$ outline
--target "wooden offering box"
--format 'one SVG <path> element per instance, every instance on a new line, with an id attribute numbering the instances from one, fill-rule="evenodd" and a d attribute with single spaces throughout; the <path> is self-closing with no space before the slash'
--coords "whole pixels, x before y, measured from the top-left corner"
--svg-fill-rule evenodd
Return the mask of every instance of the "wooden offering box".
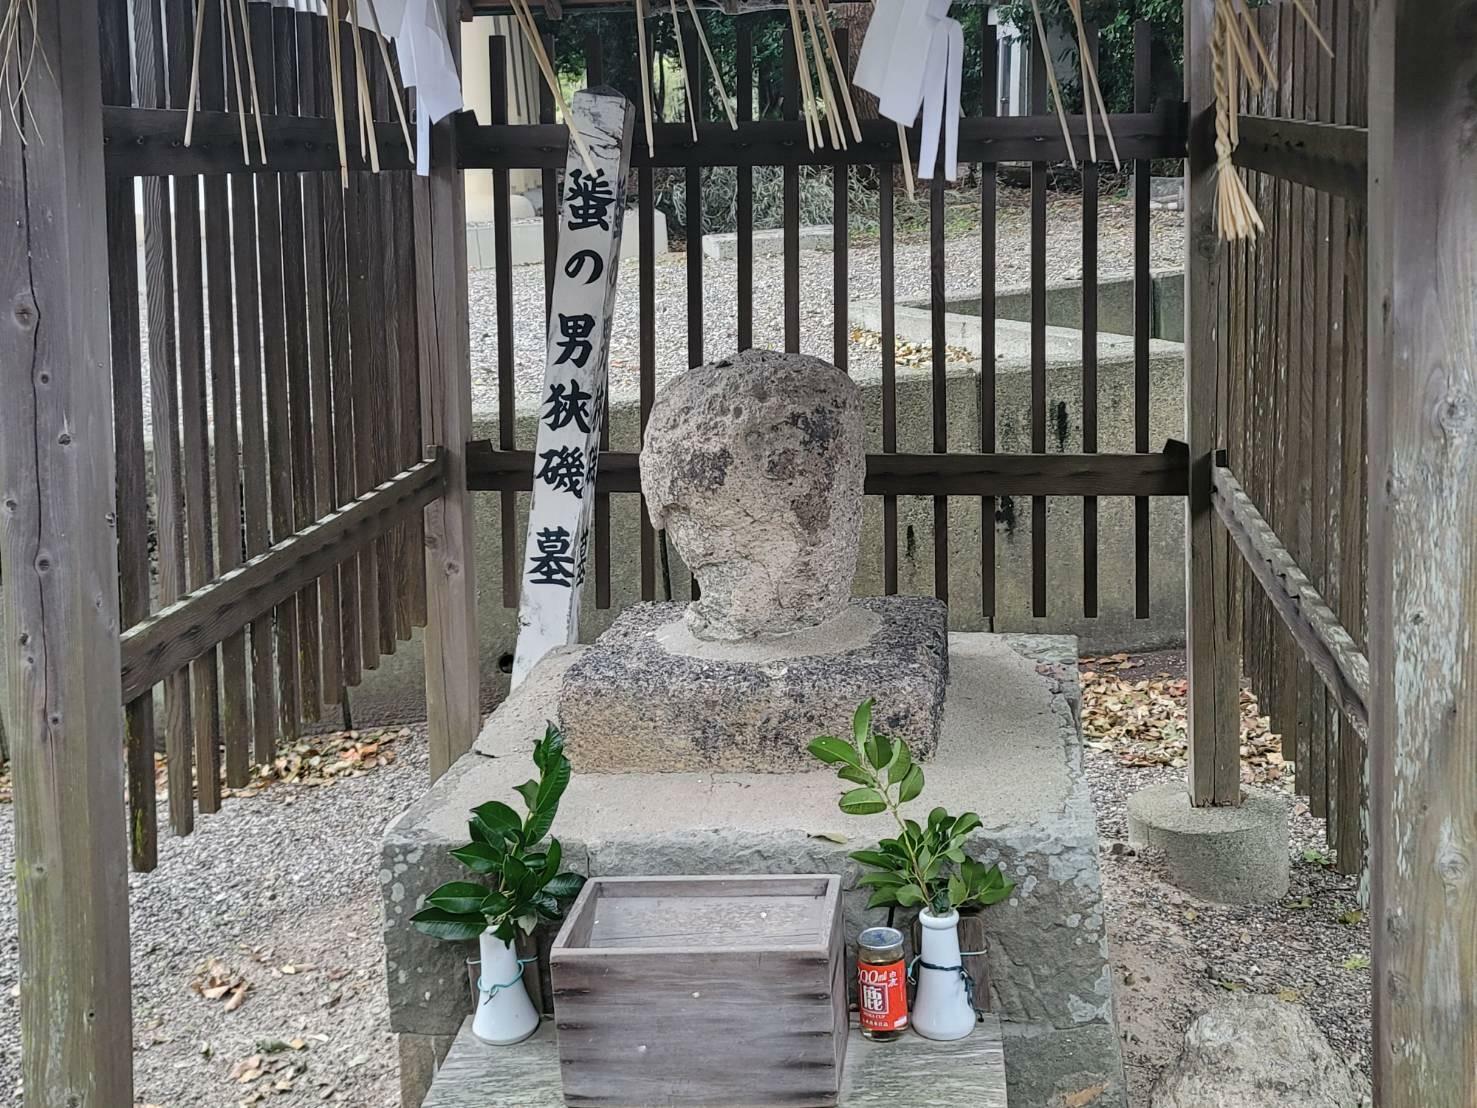
<path id="1" fill-rule="evenodd" d="M 716 1106 L 752 1105 L 835 1106 L 847 1043 L 848 1019 L 839 877 L 832 875 L 730 877 L 596 878 L 586 884 L 553 946 L 550 959 L 564 1096 L 568 1105 Z"/>

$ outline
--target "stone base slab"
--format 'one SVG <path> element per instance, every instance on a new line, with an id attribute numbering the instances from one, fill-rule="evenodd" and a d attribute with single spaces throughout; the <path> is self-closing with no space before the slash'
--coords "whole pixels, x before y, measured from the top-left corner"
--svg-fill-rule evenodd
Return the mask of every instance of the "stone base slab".
<path id="1" fill-rule="evenodd" d="M 818 765 L 805 747 L 818 734 L 848 735 L 856 706 L 875 697 L 874 725 L 880 733 L 905 739 L 918 760 L 930 758 L 939 742 L 948 672 L 947 607 L 933 598 L 894 596 L 855 600 L 843 614 L 819 628 L 762 642 L 722 643 L 696 640 L 683 624 L 683 604 L 641 604 L 627 610 L 565 673 L 556 714 L 566 734 L 567 751 L 576 774 L 721 770 L 769 772 L 810 771 Z"/>
<path id="2" fill-rule="evenodd" d="M 935 805 L 977 812 L 984 823 L 968 847 L 974 856 L 997 863 L 1018 886 L 1010 899 L 985 911 L 991 1007 L 1004 1022 L 1013 1104 L 1050 1104 L 1014 1089 L 1076 1092 L 1102 1083 L 1105 1092 L 1093 1105 L 1122 1105 L 1121 1060 L 1115 1031 L 1094 818 L 1082 768 L 1075 639 L 969 633 L 950 635 L 950 678 L 939 745 L 916 806 L 920 816 Z M 840 786 L 829 769 L 780 775 L 723 772 L 574 774 L 555 826 L 568 865 L 593 875 L 835 872 L 842 875 L 848 943 L 864 925 L 885 922 L 886 911 L 867 912 L 860 868 L 846 856 L 894 832 L 888 816 L 847 817 L 836 808 Z M 455 1035 L 469 1007 L 463 948 L 427 939 L 406 923 L 427 891 L 465 874 L 445 851 L 466 841 L 467 810 L 488 799 L 512 799 L 514 786 L 529 777 L 531 747 L 552 714 L 564 676 L 588 648 L 572 648 L 548 657 L 490 719 L 478 744 L 387 830 L 381 855 L 391 1027 L 401 1033 Z M 1017 1062 L 1013 1040 L 1027 1041 Z"/>

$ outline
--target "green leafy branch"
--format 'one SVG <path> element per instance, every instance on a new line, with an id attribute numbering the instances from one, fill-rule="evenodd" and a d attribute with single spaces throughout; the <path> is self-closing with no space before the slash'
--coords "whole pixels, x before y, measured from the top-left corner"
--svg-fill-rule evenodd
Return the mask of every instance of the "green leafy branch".
<path id="1" fill-rule="evenodd" d="M 923 769 L 913 758 L 906 742 L 879 734 L 873 728 L 873 700 L 861 704 L 854 714 L 852 740 L 820 735 L 807 748 L 820 761 L 837 767 L 838 778 L 854 786 L 841 795 L 838 806 L 845 814 L 861 816 L 890 812 L 898 828 L 898 835 L 880 840 L 876 849 L 851 852 L 850 858 L 871 869 L 859 883 L 873 890 L 867 907 L 924 907 L 937 916 L 951 911 L 992 905 L 1008 897 L 1015 887 L 995 866 L 988 866 L 967 856 L 965 846 L 970 835 L 983 824 L 979 816 L 971 811 L 953 817 L 942 806 L 932 809 L 924 826 L 902 814 L 902 806 L 920 797 L 925 785 Z"/>
<path id="2" fill-rule="evenodd" d="M 501 940 L 511 943 L 518 929 L 530 933 L 540 919 L 559 920 L 585 881 L 581 875 L 560 869 L 563 851 L 557 837 L 544 844 L 572 775 L 562 733 L 550 723 L 543 738 L 534 745 L 533 759 L 540 776 L 516 787 L 527 809 L 526 817 L 500 801 L 489 801 L 472 810 L 469 826 L 471 841 L 449 853 L 486 882 L 458 881 L 442 885 L 426 897 L 425 906 L 410 919 L 419 931 L 444 940 L 468 940 L 489 929 Z"/>

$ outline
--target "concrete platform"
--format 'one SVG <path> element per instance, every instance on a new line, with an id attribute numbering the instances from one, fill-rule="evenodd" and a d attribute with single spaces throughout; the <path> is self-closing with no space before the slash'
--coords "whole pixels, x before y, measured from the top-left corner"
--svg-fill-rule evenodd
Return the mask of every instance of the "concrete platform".
<path id="1" fill-rule="evenodd" d="M 917 807 L 977 811 L 984 824 L 970 843 L 973 855 L 998 863 L 1018 885 L 1011 899 L 986 911 L 992 1010 L 1001 1016 L 1012 1105 L 1043 1107 L 1102 1084 L 1095 1107 L 1124 1104 L 1121 1062 L 1113 1011 L 1094 818 L 1081 764 L 1076 642 L 1072 638 L 964 633 L 950 636 L 950 677 L 940 742 Z M 821 770 L 780 775 L 746 773 L 576 774 L 555 825 L 567 864 L 595 875 L 832 872 L 844 875 L 847 936 L 886 916 L 865 911 L 866 890 L 856 888 L 860 868 L 845 855 L 891 833 L 889 817 L 847 818 L 835 806 L 840 790 L 832 772 Z M 531 745 L 552 713 L 564 672 L 584 648 L 572 648 L 549 657 L 492 717 L 477 744 L 420 800 L 389 826 L 382 846 L 382 873 L 389 1000 L 393 1030 L 427 1044 L 456 1034 L 470 1005 L 462 948 L 423 937 L 405 922 L 429 889 L 465 875 L 445 851 L 466 841 L 466 812 L 487 799 L 507 799 L 528 774 Z"/>
<path id="2" fill-rule="evenodd" d="M 967 1039 L 937 1043 L 912 1034 L 894 1043 L 872 1043 L 853 1028 L 847 1047 L 838 1105 L 848 1108 L 1007 1108 L 1007 1093 L 1000 1021 L 992 1015 L 985 1019 Z M 469 1019 L 460 1031 L 422 1108 L 561 1108 L 565 1103 L 561 1086 L 556 1034 L 552 1020 L 546 1020 L 533 1037 L 512 1047 L 491 1047 L 471 1035 Z M 639 1018 L 632 1022 L 633 1038 L 640 1036 Z"/>

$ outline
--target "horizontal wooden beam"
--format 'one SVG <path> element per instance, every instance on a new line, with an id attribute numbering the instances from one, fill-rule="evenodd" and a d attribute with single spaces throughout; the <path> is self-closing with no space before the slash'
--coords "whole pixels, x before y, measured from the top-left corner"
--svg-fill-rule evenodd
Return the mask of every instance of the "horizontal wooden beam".
<path id="1" fill-rule="evenodd" d="M 1237 166 L 1362 202 L 1367 190 L 1368 131 L 1361 127 L 1250 115 L 1239 116 L 1240 140 L 1233 157 Z"/>
<path id="2" fill-rule="evenodd" d="M 659 124 L 654 127 L 656 146 L 654 157 L 641 142 L 633 152 L 632 167 L 749 166 L 778 165 L 891 164 L 901 161 L 896 124 L 881 119 L 862 122 L 863 139 L 838 152 L 829 148 L 808 149 L 802 120 L 765 120 L 740 123 L 736 131 L 722 123 L 700 123 L 696 142 L 688 124 Z M 459 147 L 462 169 L 560 168 L 564 165 L 568 147 L 567 129 L 561 124 L 490 126 L 477 124 L 475 117 L 464 113 L 459 120 Z M 1059 161 L 1069 156 L 1056 115 L 966 118 L 960 120 L 958 149 L 961 162 Z M 1184 157 L 1186 136 L 1186 114 L 1182 103 L 1167 103 L 1154 112 L 1113 115 L 1111 119 L 1118 150 L 1124 160 Z M 1067 117 L 1079 151 L 1087 148 L 1087 124 L 1083 116 Z M 914 159 L 917 155 L 917 129 L 909 134 Z"/>
<path id="3" fill-rule="evenodd" d="M 1231 538 L 1287 628 L 1344 713 L 1362 735 L 1368 731 L 1369 662 L 1227 467 L 1217 466 L 1212 470 L 1213 503 Z"/>
<path id="4" fill-rule="evenodd" d="M 267 164 L 243 161 L 238 120 L 233 112 L 196 112 L 192 145 L 184 146 L 185 111 L 112 106 L 104 108 L 106 168 L 114 176 L 208 175 L 257 171 L 332 171 L 340 165 L 332 119 L 294 116 L 263 116 L 263 127 L 268 153 Z M 737 132 L 720 123 L 700 124 L 697 142 L 686 124 L 659 124 L 654 128 L 657 144 L 654 157 L 641 144 L 633 153 L 633 166 L 680 167 L 722 165 L 835 165 L 839 154 L 831 149 L 808 149 L 803 121 L 764 120 L 741 123 Z M 561 124 L 481 126 L 472 113 L 463 113 L 456 121 L 461 169 L 562 168 L 568 147 L 567 129 Z M 1056 116 L 971 117 L 960 121 L 959 156 L 966 162 L 1063 161 L 1068 155 Z M 1184 155 L 1186 126 L 1183 105 L 1171 102 L 1152 112 L 1112 116 L 1114 134 L 1122 159 L 1176 158 Z M 883 120 L 864 121 L 862 141 L 839 153 L 846 164 L 892 164 L 900 160 L 896 126 Z M 378 123 L 381 166 L 389 171 L 413 167 L 397 123 Z M 1086 148 L 1086 118 L 1069 116 L 1069 125 L 1079 148 Z M 353 172 L 370 168 L 352 143 L 347 162 Z M 913 157 L 917 158 L 917 130 L 909 134 Z"/>
<path id="5" fill-rule="evenodd" d="M 1023 496 L 1185 496 L 1188 487 L 1187 456 L 1179 444 L 1171 442 L 1164 453 L 1130 454 L 873 454 L 868 456 L 865 492 L 870 495 Z M 532 486 L 535 459 L 532 451 L 498 451 L 486 440 L 475 440 L 467 444 L 468 486 L 477 491 L 529 491 Z M 631 452 L 605 452 L 600 457 L 597 488 L 603 493 L 639 493 L 639 455 Z"/>
<path id="6" fill-rule="evenodd" d="M 303 588 L 411 514 L 440 497 L 446 488 L 447 462 L 439 447 L 431 458 L 413 466 L 205 586 L 193 591 L 121 635 L 123 701 L 129 702 Z"/>
<path id="7" fill-rule="evenodd" d="M 256 135 L 251 131 L 249 147 L 253 160 L 247 164 L 242 155 L 239 120 L 235 112 L 196 111 L 191 146 L 184 146 L 185 110 L 105 106 L 103 110 L 106 171 L 113 176 L 213 175 L 222 173 L 337 170 L 339 162 L 335 124 L 331 118 L 265 115 L 261 118 L 268 158 L 265 165 L 256 160 Z M 413 155 L 406 151 L 399 123 L 376 124 L 382 169 L 403 170 L 413 168 Z M 361 158 L 357 142 L 349 142 L 347 156 L 350 170 L 369 170 L 369 163 Z"/>

